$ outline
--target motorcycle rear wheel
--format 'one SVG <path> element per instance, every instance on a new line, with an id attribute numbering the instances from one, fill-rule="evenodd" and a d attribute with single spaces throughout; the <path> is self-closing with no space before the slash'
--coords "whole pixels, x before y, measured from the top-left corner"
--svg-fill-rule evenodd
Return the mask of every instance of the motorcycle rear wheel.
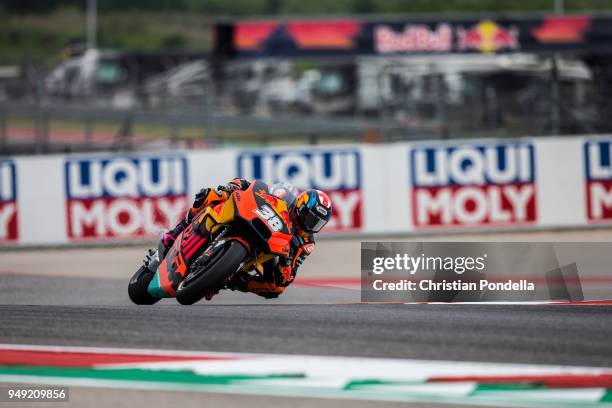
<path id="1" fill-rule="evenodd" d="M 138 305 L 152 305 L 158 302 L 161 299 L 153 297 L 148 293 L 148 287 L 155 274 L 143 265 L 131 278 L 128 287 L 128 293 L 131 301 Z"/>
<path id="2" fill-rule="evenodd" d="M 176 293 L 176 298 L 179 303 L 183 305 L 190 305 L 202 299 L 206 292 L 219 288 L 230 274 L 236 272 L 246 257 L 248 253 L 245 247 L 240 243 L 236 241 L 227 241 L 229 242 L 220 249 L 221 254 L 214 254 L 211 260 L 200 269 L 194 269 L 190 273 L 180 284 Z"/>

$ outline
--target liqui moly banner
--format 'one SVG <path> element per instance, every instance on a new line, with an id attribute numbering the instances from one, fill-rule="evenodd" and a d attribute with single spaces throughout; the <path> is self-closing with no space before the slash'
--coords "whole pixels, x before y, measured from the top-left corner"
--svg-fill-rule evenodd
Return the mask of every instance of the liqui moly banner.
<path id="1" fill-rule="evenodd" d="M 186 209 L 189 201 L 187 195 L 188 178 L 187 159 L 182 155 L 166 155 L 168 156 L 96 157 L 70 159 L 65 162 L 66 211 L 68 238 L 72 240 L 115 237 L 126 238 L 150 237 L 176 224 Z"/>
<path id="2" fill-rule="evenodd" d="M 537 215 L 536 182 L 534 148 L 532 144 L 524 143 L 506 143 L 502 144 L 483 144 L 439 145 L 427 147 L 416 146 L 411 149 L 410 160 L 412 187 L 411 191 L 413 224 L 416 228 L 431 227 L 474 226 L 498 226 L 535 223 Z"/>
<path id="3" fill-rule="evenodd" d="M 0 163 L 0 242 L 8 242 L 18 240 L 18 229 L 17 216 L 18 218 L 17 199 L 16 172 L 15 162 L 9 160 L 5 161 L 3 159 Z"/>
<path id="4" fill-rule="evenodd" d="M 361 229 L 362 225 L 361 157 L 357 149 L 320 149 L 303 150 L 240 152 L 237 159 L 239 176 L 249 179 L 260 179 L 269 183 L 284 181 L 290 182 L 300 190 L 313 188 L 327 192 L 333 204 L 333 216 L 325 231 L 352 231 Z"/>
<path id="5" fill-rule="evenodd" d="M 333 204 L 333 218 L 323 232 L 368 234 L 412 234 L 425 229 L 450 230 L 487 230 L 521 228 L 565 228 L 594 226 L 612 221 L 612 136 L 522 138 L 514 141 L 492 139 L 380 145 L 211 150 L 194 152 L 65 155 L 0 159 L 0 244 L 15 243 L 28 245 L 57 244 L 82 241 L 115 242 L 119 239 L 153 238 L 161 230 L 175 225 L 191 202 L 193 193 L 201 188 L 224 183 L 236 176 L 269 182 L 288 181 L 300 189 L 316 188 L 328 192 Z M 46 214 L 39 217 L 41 205 Z"/>
<path id="6" fill-rule="evenodd" d="M 587 217 L 589 221 L 594 222 L 612 220 L 612 141 L 606 140 L 591 140 L 584 143 L 584 156 L 586 183 L 585 187 L 587 208 Z"/>

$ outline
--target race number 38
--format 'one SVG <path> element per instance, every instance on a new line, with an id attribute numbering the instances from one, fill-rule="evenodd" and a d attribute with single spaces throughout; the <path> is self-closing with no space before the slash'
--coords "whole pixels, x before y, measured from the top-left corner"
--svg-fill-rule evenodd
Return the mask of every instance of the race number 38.
<path id="1" fill-rule="evenodd" d="M 265 220 L 272 230 L 276 232 L 280 231 L 283 227 L 283 224 L 279 217 L 276 214 L 272 208 L 267 205 L 264 205 L 254 211 L 258 216 Z"/>

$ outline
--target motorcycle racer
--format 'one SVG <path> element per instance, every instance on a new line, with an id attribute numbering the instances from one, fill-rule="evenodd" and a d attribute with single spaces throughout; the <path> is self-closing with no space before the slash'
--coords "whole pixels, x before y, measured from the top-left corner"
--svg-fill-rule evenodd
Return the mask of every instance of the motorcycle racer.
<path id="1" fill-rule="evenodd" d="M 270 187 L 270 193 L 284 200 L 288 204 L 292 228 L 292 238 L 288 257 L 276 257 L 263 264 L 263 274 L 252 275 L 245 272 L 239 272 L 233 275 L 227 283 L 225 288 L 238 291 L 254 293 L 265 298 L 277 298 L 295 278 L 298 269 L 315 247 L 314 234 L 319 232 L 327 223 L 331 217 L 332 211 L 331 203 L 328 197 L 324 192 L 313 189 L 307 190 L 301 193 L 289 183 L 277 183 Z M 208 206 L 215 206 L 227 200 L 232 192 L 239 190 L 246 190 L 252 183 L 245 179 L 235 178 L 226 184 L 211 188 L 204 188 L 197 193 L 192 206 L 176 227 L 164 234 L 162 242 L 166 250 L 171 247 L 177 237 L 191 222 L 195 216 Z M 206 299 L 210 301 L 219 290 L 204 294 Z"/>

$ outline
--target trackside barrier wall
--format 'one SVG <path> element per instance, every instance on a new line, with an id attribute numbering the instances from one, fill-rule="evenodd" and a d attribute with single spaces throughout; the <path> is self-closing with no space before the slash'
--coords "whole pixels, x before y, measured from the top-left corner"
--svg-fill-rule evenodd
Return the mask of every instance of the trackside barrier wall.
<path id="1" fill-rule="evenodd" d="M 334 204 L 334 215 L 326 234 L 407 234 L 419 231 L 480 230 L 514 227 L 581 227 L 605 224 L 612 220 L 612 137 L 530 138 L 507 140 L 492 139 L 403 144 L 280 148 L 274 149 L 234 149 L 113 154 L 86 154 L 12 157 L 0 160 L 0 242 L 27 245 L 63 244 L 152 238 L 179 219 L 195 193 L 202 187 L 224 183 L 234 177 L 258 178 L 271 182 L 286 180 L 301 188 L 317 188 L 328 192 Z"/>

